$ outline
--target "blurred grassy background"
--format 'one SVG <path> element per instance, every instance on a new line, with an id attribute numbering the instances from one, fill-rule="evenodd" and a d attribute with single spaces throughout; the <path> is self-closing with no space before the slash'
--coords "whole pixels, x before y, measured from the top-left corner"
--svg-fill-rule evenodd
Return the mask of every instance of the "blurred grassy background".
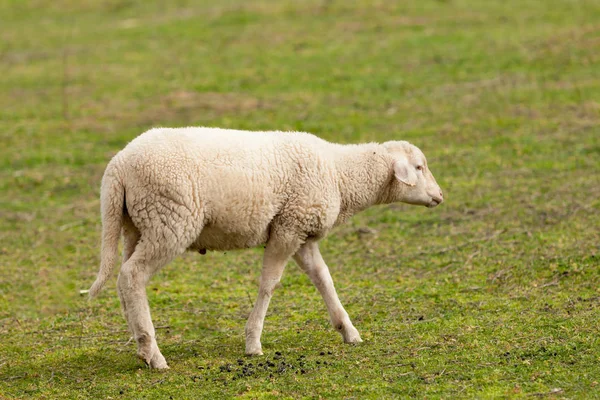
<path id="1" fill-rule="evenodd" d="M 599 339 L 600 147 L 600 3 L 591 0 L 505 1 L 450 0 L 403 2 L 375 1 L 272 1 L 0 0 L 0 379 L 0 397 L 35 398 L 266 398 L 515 397 L 598 398 Z M 167 374 L 147 370 L 135 359 L 112 281 L 100 299 L 90 304 L 77 292 L 90 286 L 99 267 L 99 182 L 109 158 L 142 131 L 157 126 L 201 125 L 260 130 L 304 130 L 341 143 L 407 139 L 423 149 L 448 201 L 433 211 L 396 204 L 369 210 L 336 231 L 322 246 L 341 298 L 366 343 L 347 347 L 329 326 L 324 304 L 306 277 L 291 263 L 273 300 L 263 336 L 265 359 L 243 359 L 243 327 L 257 290 L 260 250 L 187 255 L 176 260 L 152 281 L 148 291 L 160 345 L 172 368 Z"/>

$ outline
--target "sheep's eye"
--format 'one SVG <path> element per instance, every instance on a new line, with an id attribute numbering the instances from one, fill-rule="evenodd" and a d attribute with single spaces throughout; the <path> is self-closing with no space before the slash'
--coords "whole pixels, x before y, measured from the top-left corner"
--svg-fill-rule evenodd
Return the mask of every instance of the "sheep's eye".
<path id="1" fill-rule="evenodd" d="M 423 170 L 423 166 L 421 165 L 419 165 L 415 168 L 418 170 Z"/>

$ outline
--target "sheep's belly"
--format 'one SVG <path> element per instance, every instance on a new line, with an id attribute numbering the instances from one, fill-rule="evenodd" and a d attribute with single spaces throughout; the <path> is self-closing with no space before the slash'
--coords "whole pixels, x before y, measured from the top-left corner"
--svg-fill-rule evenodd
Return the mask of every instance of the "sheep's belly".
<path id="1" fill-rule="evenodd" d="M 198 251 L 207 250 L 229 250 L 249 248 L 265 244 L 269 238 L 268 226 L 261 230 L 249 229 L 248 231 L 234 232 L 222 230 L 216 227 L 205 227 L 197 239 L 189 249 Z"/>

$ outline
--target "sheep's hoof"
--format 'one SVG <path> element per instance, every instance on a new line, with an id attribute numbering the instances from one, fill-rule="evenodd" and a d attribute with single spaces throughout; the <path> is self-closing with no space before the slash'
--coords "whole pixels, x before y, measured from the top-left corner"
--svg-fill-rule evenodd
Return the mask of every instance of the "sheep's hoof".
<path id="1" fill-rule="evenodd" d="M 358 331 L 354 328 L 350 329 L 348 329 L 345 333 L 344 331 L 342 335 L 345 343 L 359 343 L 363 342 Z"/>
<path id="2" fill-rule="evenodd" d="M 353 337 L 346 339 L 344 339 L 344 342 L 350 344 L 354 344 L 363 342 L 363 340 L 359 337 L 361 336 L 355 336 L 357 337 Z"/>
<path id="3" fill-rule="evenodd" d="M 153 355 L 150 357 L 143 356 L 142 354 L 138 354 L 139 357 L 149 368 L 163 370 L 170 369 L 163 355 L 159 351 L 155 351 Z"/>
<path id="4" fill-rule="evenodd" d="M 264 355 L 260 346 L 247 346 L 245 353 L 248 356 L 259 356 Z"/>
<path id="5" fill-rule="evenodd" d="M 150 362 L 149 366 L 153 369 L 165 370 L 169 369 L 169 367 L 165 359 L 162 355 L 162 354 L 159 353 L 154 355 L 154 356 Z"/>
<path id="6" fill-rule="evenodd" d="M 342 336 L 345 343 L 358 343 L 363 342 L 358 331 L 350 322 L 346 323 L 340 323 L 333 326 L 339 331 Z"/>

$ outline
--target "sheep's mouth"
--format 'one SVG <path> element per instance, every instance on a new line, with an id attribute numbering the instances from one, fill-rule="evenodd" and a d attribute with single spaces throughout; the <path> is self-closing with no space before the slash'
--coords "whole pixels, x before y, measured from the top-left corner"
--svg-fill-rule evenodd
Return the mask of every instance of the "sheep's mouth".
<path id="1" fill-rule="evenodd" d="M 426 205 L 426 207 L 431 208 L 433 208 L 439 205 L 442 201 L 441 199 L 432 198 L 430 203 Z"/>

